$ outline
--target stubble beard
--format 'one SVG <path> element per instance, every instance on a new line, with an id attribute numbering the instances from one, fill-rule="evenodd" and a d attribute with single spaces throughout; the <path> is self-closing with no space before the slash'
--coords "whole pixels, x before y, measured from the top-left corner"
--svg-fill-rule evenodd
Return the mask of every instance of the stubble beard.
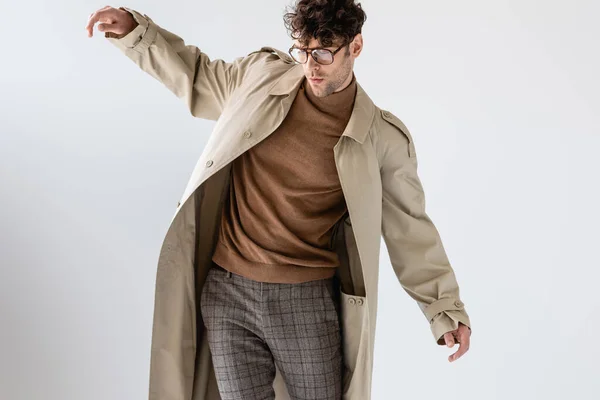
<path id="1" fill-rule="evenodd" d="M 334 93 L 343 83 L 351 72 L 352 67 L 350 63 L 347 63 L 341 68 L 340 73 L 335 75 L 336 79 L 332 82 L 328 82 L 323 86 L 322 84 L 318 87 L 313 86 L 313 93 L 318 97 L 322 98 L 330 95 Z"/>

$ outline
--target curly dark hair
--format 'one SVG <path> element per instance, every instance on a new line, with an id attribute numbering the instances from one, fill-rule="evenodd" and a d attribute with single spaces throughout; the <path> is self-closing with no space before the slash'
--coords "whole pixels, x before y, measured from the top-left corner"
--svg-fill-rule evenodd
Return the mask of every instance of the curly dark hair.
<path id="1" fill-rule="evenodd" d="M 366 15 L 362 8 L 360 3 L 356 3 L 352 0 L 297 0 L 293 8 L 284 14 L 284 24 L 291 37 L 299 41 L 302 45 L 307 46 L 311 39 L 315 38 L 325 47 L 332 46 L 336 41 L 343 45 L 351 42 L 356 34 L 361 33 L 362 27 L 366 19 Z"/>

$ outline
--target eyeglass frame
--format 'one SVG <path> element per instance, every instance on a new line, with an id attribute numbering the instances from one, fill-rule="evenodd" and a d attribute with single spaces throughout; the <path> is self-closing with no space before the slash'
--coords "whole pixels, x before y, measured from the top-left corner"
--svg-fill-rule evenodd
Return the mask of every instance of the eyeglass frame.
<path id="1" fill-rule="evenodd" d="M 293 46 L 289 48 L 288 52 L 294 61 L 299 64 L 306 64 L 308 61 L 308 52 L 310 49 L 310 55 L 314 61 L 321 65 L 330 65 L 334 63 L 335 59 L 335 54 L 339 52 L 343 48 L 349 45 L 351 43 L 345 43 L 333 51 L 323 47 L 307 48 L 300 48 L 293 45 Z M 316 50 L 325 50 L 331 54 L 332 59 L 331 63 L 327 64 L 323 64 L 318 61 L 316 57 L 313 53 Z M 306 61 L 302 63 L 296 60 L 292 54 L 292 49 L 296 49 L 304 51 L 307 55 Z"/>

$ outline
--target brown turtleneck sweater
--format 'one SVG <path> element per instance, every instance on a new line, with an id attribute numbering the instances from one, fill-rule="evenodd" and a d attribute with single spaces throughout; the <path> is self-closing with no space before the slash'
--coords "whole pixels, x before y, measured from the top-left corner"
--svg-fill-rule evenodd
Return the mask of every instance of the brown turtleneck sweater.
<path id="1" fill-rule="evenodd" d="M 356 79 L 354 75 L 351 84 L 339 92 L 319 99 L 304 80 L 287 115 L 279 127 L 268 137 L 233 161 L 230 194 L 224 205 L 217 246 L 212 259 L 215 263 L 229 271 L 259 282 L 296 283 L 332 277 L 340 261 L 330 243 L 333 227 L 347 211 L 334 160 L 333 150 L 348 122 L 353 108 L 356 91 Z"/>

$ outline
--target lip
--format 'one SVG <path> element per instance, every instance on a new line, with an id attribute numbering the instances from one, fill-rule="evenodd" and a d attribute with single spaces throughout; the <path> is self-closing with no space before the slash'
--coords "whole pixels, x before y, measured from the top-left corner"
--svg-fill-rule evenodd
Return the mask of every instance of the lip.
<path id="1" fill-rule="evenodd" d="M 323 79 L 323 78 L 309 78 L 310 81 L 314 83 L 319 83 L 324 80 Z"/>

